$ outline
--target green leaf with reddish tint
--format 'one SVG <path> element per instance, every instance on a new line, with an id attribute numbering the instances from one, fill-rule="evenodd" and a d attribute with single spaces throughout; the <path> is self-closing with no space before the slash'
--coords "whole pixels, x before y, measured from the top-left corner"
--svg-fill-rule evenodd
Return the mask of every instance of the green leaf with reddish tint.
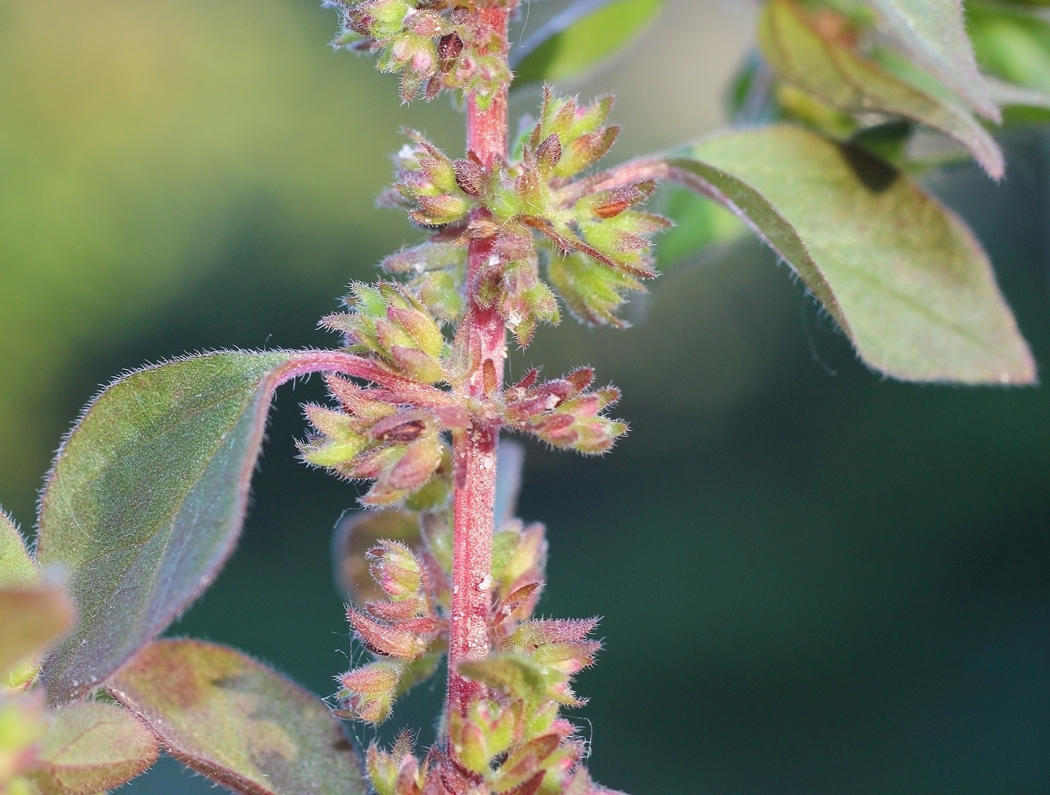
<path id="1" fill-rule="evenodd" d="M 51 725 L 43 740 L 38 759 L 31 776 L 45 795 L 90 795 L 124 784 L 148 769 L 158 758 L 158 743 L 155 735 L 145 724 L 122 707 L 106 703 L 89 702 L 65 707 L 54 712 Z"/>
<path id="2" fill-rule="evenodd" d="M 22 536 L 12 520 L 0 508 L 0 587 L 27 587 L 36 584 L 39 579 L 37 569 L 28 551 Z"/>
<path id="3" fill-rule="evenodd" d="M 251 795 L 364 795 L 368 790 L 357 757 L 336 720 L 322 701 L 260 663 L 226 647 L 191 640 L 168 640 L 151 643 L 112 678 L 108 687 L 113 696 L 140 716 L 156 731 L 169 754 L 199 773 L 228 788 Z"/>
<path id="4" fill-rule="evenodd" d="M 60 564 L 70 572 L 70 586 L 80 618 L 76 628 L 47 661 L 42 674 L 52 701 L 63 702 L 89 691 L 160 632 L 210 584 L 235 545 L 244 518 L 250 478 L 259 450 L 277 371 L 290 361 L 292 354 L 230 352 L 190 358 L 144 369 L 119 379 L 96 398 L 60 449 L 41 502 L 38 561 L 41 565 Z"/>
<path id="5" fill-rule="evenodd" d="M 857 53 L 849 33 L 823 29 L 830 26 L 796 0 L 770 0 L 760 20 L 758 38 L 764 56 L 781 78 L 840 110 L 855 114 L 878 112 L 916 121 L 952 137 L 967 147 L 984 169 L 994 178 L 1001 178 L 1004 171 L 1003 155 L 994 139 L 962 104 L 926 91 L 891 72 L 882 65 Z"/>
<path id="6" fill-rule="evenodd" d="M 577 76 L 618 51 L 637 35 L 654 19 L 664 4 L 664 0 L 578 0 L 551 19 L 523 43 L 512 50 L 510 58 L 516 81 L 527 83 L 544 81 L 555 82 Z"/>
<path id="7" fill-rule="evenodd" d="M 867 0 L 879 13 L 886 28 L 905 50 L 942 82 L 953 89 L 977 112 L 989 119 L 999 121 L 1000 113 L 978 69 L 972 44 L 967 34 L 964 10 L 962 0 Z"/>
<path id="8" fill-rule="evenodd" d="M 686 157 L 666 161 L 670 178 L 718 201 L 737 213 L 795 270 L 849 336 L 862 359 L 873 368 L 902 380 L 956 382 L 975 384 L 1032 384 L 1036 378 L 1034 361 L 997 286 L 988 258 L 971 232 L 958 217 L 904 175 L 862 151 L 829 141 L 798 127 L 774 126 L 714 136 L 693 146 Z"/>
<path id="9" fill-rule="evenodd" d="M 25 587 L 0 587 L 0 684 L 8 684 L 7 677 L 24 663 L 39 655 L 56 642 L 72 625 L 74 618 L 73 606 L 65 592 L 60 586 L 47 584 Z"/>

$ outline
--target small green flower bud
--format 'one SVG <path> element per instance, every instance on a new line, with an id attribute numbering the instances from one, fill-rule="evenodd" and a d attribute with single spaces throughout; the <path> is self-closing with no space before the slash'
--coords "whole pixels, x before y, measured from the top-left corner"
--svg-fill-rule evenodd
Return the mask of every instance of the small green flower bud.
<path id="1" fill-rule="evenodd" d="M 580 254 L 573 254 L 565 258 L 552 257 L 547 266 L 547 276 L 574 316 L 582 322 L 594 325 L 605 324 L 622 327 L 627 324 L 615 314 L 625 302 L 623 292 L 644 292 L 645 288 L 637 279 Z"/>
<path id="2" fill-rule="evenodd" d="M 419 299 L 438 320 L 448 323 L 456 322 L 465 310 L 465 300 L 455 276 L 448 272 L 433 272 L 420 277 L 415 284 L 418 292 Z"/>
<path id="3" fill-rule="evenodd" d="M 379 40 L 395 36 L 403 30 L 405 19 L 411 9 L 409 3 L 404 0 L 380 0 L 367 5 L 370 19 L 369 35 Z"/>
<path id="4" fill-rule="evenodd" d="M 396 760 L 392 755 L 379 749 L 374 741 L 369 747 L 366 756 L 366 766 L 370 782 L 376 791 L 377 795 L 397 795 L 396 789 L 398 775 L 400 770 L 400 760 Z"/>
<path id="5" fill-rule="evenodd" d="M 434 319 L 421 306 L 410 308 L 389 307 L 387 315 L 389 319 L 405 331 L 424 353 L 433 358 L 440 357 L 445 343 L 439 327 Z"/>
<path id="6" fill-rule="evenodd" d="M 380 545 L 371 549 L 366 556 L 370 564 L 370 571 L 375 581 L 392 600 L 401 601 L 419 596 L 423 585 L 422 566 L 410 548 L 396 541 L 382 540 Z"/>
<path id="7" fill-rule="evenodd" d="M 460 734 L 458 742 L 454 744 L 454 749 L 461 763 L 469 770 L 478 774 L 488 772 L 490 755 L 487 747 L 486 738 L 482 728 L 472 722 L 467 721 L 464 725 Z"/>
<path id="8" fill-rule="evenodd" d="M 409 378 L 424 383 L 434 383 L 444 379 L 444 371 L 440 363 L 419 349 L 412 347 L 394 346 L 391 350 L 391 357 L 396 364 Z"/>
<path id="9" fill-rule="evenodd" d="M 563 149 L 562 156 L 554 171 L 555 176 L 562 179 L 566 179 L 574 176 L 602 159 L 609 151 L 618 137 L 620 131 L 620 127 L 612 126 L 591 134 L 583 135 L 573 140 Z"/>

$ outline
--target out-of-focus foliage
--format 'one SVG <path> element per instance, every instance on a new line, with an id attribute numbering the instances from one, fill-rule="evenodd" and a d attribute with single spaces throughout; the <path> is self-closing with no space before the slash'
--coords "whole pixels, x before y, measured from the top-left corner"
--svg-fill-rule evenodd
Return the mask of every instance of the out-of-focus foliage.
<path id="1" fill-rule="evenodd" d="M 303 288 L 320 281 L 335 288 L 351 276 L 333 261 L 347 248 L 376 255 L 400 241 L 402 229 L 375 225 L 371 198 L 386 179 L 388 140 L 405 117 L 388 91 L 372 92 L 372 75 L 325 48 L 334 16 L 314 6 L 276 0 L 195 3 L 188 0 L 141 3 L 125 0 L 22 2 L 0 0 L 0 333 L 0 451 L 21 451 L 18 457 L 0 456 L 0 496 L 16 513 L 29 512 L 23 494 L 34 489 L 65 420 L 50 417 L 47 410 L 64 402 L 64 371 L 101 346 L 137 329 L 157 308 L 176 300 L 260 229 L 286 244 L 260 268 L 281 261 L 283 280 Z M 441 129 L 440 112 L 429 125 Z"/>
<path id="2" fill-rule="evenodd" d="M 617 52 L 651 22 L 664 5 L 664 0 L 576 0 L 549 21 L 515 50 L 511 62 L 516 81 L 522 84 L 541 82 L 559 82 L 579 75 Z"/>

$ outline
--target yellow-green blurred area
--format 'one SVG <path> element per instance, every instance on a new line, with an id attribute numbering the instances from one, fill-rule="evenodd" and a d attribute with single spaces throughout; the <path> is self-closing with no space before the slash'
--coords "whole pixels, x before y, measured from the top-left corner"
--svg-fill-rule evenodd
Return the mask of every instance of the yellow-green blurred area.
<path id="1" fill-rule="evenodd" d="M 552 552 L 544 615 L 601 616 L 606 649 L 577 689 L 594 700 L 579 716 L 597 780 L 632 793 L 923 793 L 1050 794 L 1050 398 L 1047 391 L 906 386 L 881 380 L 855 362 L 842 335 L 765 250 L 746 242 L 668 274 L 630 311 L 635 327 L 625 332 L 564 326 L 542 331 L 532 349 L 513 358 L 513 376 L 540 362 L 549 376 L 586 362 L 625 390 L 619 413 L 633 431 L 610 458 L 585 459 L 529 447 L 521 514 L 549 524 Z M 335 344 L 314 326 L 352 279 L 368 279 L 381 255 L 419 237 L 398 214 L 372 208 L 405 125 L 422 129 L 458 156 L 462 122 L 446 99 L 401 107 L 394 78 L 375 74 L 368 61 L 327 48 L 338 20 L 312 0 L 0 0 L 0 502 L 31 528 L 36 493 L 59 438 L 98 387 L 123 370 L 198 349 Z M 357 492 L 295 463 L 293 438 L 304 433 L 297 403 L 323 398 L 317 379 L 279 393 L 245 537 L 225 573 L 173 631 L 230 643 L 281 668 L 322 696 L 335 690 L 332 677 L 355 661 L 328 557 L 331 528 Z M 615 159 L 688 140 L 721 124 L 720 93 L 747 50 L 755 5 L 741 0 L 669 0 L 665 13 L 620 60 L 569 89 L 587 96 L 614 90 L 624 131 Z M 995 262 L 1005 291 L 1041 365 L 1050 366 L 1050 136 L 1035 127 L 1004 139 L 1012 166 L 1000 187 L 965 167 L 927 181 L 971 222 Z M 441 687 L 411 693 L 381 736 L 416 725 L 430 738 Z M 129 791 L 158 794 L 207 791 L 168 762 Z M 551 0 L 526 9 L 525 34 L 562 3 Z M 515 99 L 516 116 L 534 108 L 536 91 Z"/>

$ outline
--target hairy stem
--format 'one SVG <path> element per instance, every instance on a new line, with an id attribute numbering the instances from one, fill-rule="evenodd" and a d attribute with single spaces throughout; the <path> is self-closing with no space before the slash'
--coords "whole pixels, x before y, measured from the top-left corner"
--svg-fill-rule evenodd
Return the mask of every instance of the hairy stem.
<path id="1" fill-rule="evenodd" d="M 453 587 L 449 658 L 448 710 L 462 710 L 479 685 L 457 675 L 457 666 L 460 662 L 483 658 L 489 653 L 488 620 L 491 602 L 491 568 L 498 438 L 498 426 L 477 420 L 470 428 L 454 436 L 455 475 Z M 468 269 L 469 306 L 461 333 L 465 333 L 469 349 L 481 357 L 467 385 L 468 399 L 480 399 L 502 389 L 506 354 L 506 327 L 495 307 L 483 308 L 476 301 L 477 284 L 492 255 L 491 241 L 472 241 L 469 248 Z M 481 107 L 472 95 L 468 99 L 467 126 L 467 148 L 486 165 L 507 158 L 507 90 L 505 86 L 487 107 Z M 506 55 L 509 11 L 505 8 L 484 8 L 477 12 L 502 33 L 502 47 Z"/>

